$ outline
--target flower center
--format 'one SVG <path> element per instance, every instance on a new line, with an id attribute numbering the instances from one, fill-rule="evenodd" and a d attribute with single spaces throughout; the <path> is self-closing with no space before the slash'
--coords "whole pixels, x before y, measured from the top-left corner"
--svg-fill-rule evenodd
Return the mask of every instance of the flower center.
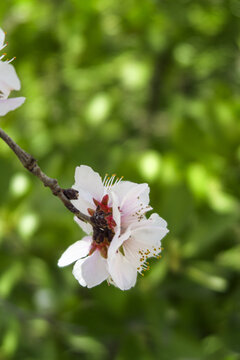
<path id="1" fill-rule="evenodd" d="M 106 218 L 112 216 L 111 213 L 106 213 L 98 206 L 96 210 L 91 218 L 91 220 L 93 224 L 93 240 L 98 244 L 105 242 L 110 243 L 114 235 L 114 234 L 113 230 L 109 227 L 109 224 Z"/>
<path id="2" fill-rule="evenodd" d="M 96 210 L 90 209 L 87 210 L 91 216 L 91 223 L 93 227 L 93 242 L 91 248 L 90 253 L 97 249 L 99 249 L 103 257 L 107 257 L 107 250 L 109 245 L 113 238 L 115 233 L 114 228 L 116 224 L 113 218 L 112 211 L 112 207 L 108 207 L 108 202 L 109 198 L 108 195 L 105 195 L 100 202 L 95 199 L 93 199 L 96 206 Z"/>

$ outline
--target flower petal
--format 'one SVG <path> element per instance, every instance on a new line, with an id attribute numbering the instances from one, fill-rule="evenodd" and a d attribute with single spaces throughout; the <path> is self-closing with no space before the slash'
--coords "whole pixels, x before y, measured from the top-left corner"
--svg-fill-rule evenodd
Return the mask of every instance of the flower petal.
<path id="1" fill-rule="evenodd" d="M 14 98 L 2 100 L 0 98 L 0 116 L 4 116 L 5 115 L 10 111 L 14 110 L 20 106 L 24 103 L 25 99 L 24 97 L 16 97 L 18 98 Z"/>
<path id="2" fill-rule="evenodd" d="M 167 226 L 167 222 L 156 213 L 154 213 L 149 217 L 148 221 L 149 220 L 153 222 L 153 225 L 162 227 L 166 228 Z"/>
<path id="3" fill-rule="evenodd" d="M 139 254 L 139 250 L 141 250 L 141 245 L 143 244 L 140 244 L 136 241 L 132 241 L 132 238 L 129 238 L 128 240 L 124 242 L 123 246 L 123 250 L 126 257 L 132 264 L 133 265 L 137 268 L 140 266 L 141 262 L 140 260 L 142 256 L 140 252 Z"/>
<path id="4" fill-rule="evenodd" d="M 73 270 L 73 274 L 77 280 L 78 280 L 81 285 L 86 286 L 89 288 L 91 288 L 98 285 L 108 278 L 109 277 L 109 273 L 107 269 L 107 260 L 103 258 L 98 250 L 96 250 L 93 254 L 89 256 L 83 261 L 81 260 L 77 261 L 75 265 Z"/>
<path id="5" fill-rule="evenodd" d="M 118 183 L 114 184 L 111 188 L 112 192 L 113 190 L 114 192 L 118 198 L 120 205 L 125 196 L 131 189 L 137 185 L 138 184 L 128 181 L 121 181 Z"/>
<path id="6" fill-rule="evenodd" d="M 97 172 L 94 172 L 92 168 L 88 166 L 82 165 L 78 167 L 77 167 L 75 171 L 75 183 L 73 187 L 75 189 L 82 193 L 78 194 L 87 201 L 92 203 L 92 198 L 94 198 L 100 202 L 104 193 L 104 187 L 102 183 L 102 180 L 100 176 Z"/>
<path id="7" fill-rule="evenodd" d="M 131 232 L 128 228 L 121 236 L 117 235 L 117 232 L 114 236 L 110 244 L 108 251 L 108 258 L 114 256 L 119 248 L 123 243 L 125 241 L 130 237 L 131 233 Z"/>
<path id="8" fill-rule="evenodd" d="M 127 210 L 130 206 L 130 208 L 133 207 L 136 203 L 143 203 L 144 205 L 148 205 L 149 203 L 149 188 L 148 184 L 144 183 L 142 184 L 137 184 L 128 191 L 124 197 L 121 204 L 121 210 L 123 209 Z"/>
<path id="9" fill-rule="evenodd" d="M 126 259 L 127 258 L 120 253 L 122 252 L 118 252 L 117 254 L 109 259 L 108 260 L 108 264 L 109 272 L 113 281 L 117 287 L 118 287 L 122 290 L 127 290 L 134 286 L 136 282 L 137 276 L 137 269 Z"/>
<path id="10" fill-rule="evenodd" d="M 123 199 L 120 206 L 121 212 L 121 225 L 122 229 L 128 228 L 131 224 L 144 219 L 146 212 L 152 209 L 148 204 L 149 202 L 149 188 L 147 184 L 135 184 L 135 186 L 130 189 Z"/>
<path id="11" fill-rule="evenodd" d="M 162 251 L 161 244 L 161 239 L 168 233 L 167 224 L 158 214 L 152 214 L 150 218 L 142 221 L 138 223 L 134 224 L 130 227 L 131 231 L 131 235 L 123 244 L 123 250 L 126 257 L 131 263 L 135 265 L 138 269 L 142 267 L 143 263 L 143 258 L 155 257 Z"/>
<path id="12" fill-rule="evenodd" d="M 20 81 L 18 77 L 14 67 L 10 64 L 6 62 L 0 61 L 0 81 L 5 83 L 6 87 L 10 90 L 20 90 L 21 86 Z"/>
<path id="13" fill-rule="evenodd" d="M 89 223 L 85 223 L 85 222 L 80 220 L 78 217 L 74 216 L 74 218 L 75 222 L 79 225 L 84 232 L 89 235 L 92 231 L 92 227 Z"/>
<path id="14" fill-rule="evenodd" d="M 0 92 L 1 97 L 0 98 L 4 100 L 5 99 L 7 99 L 10 94 L 11 90 L 9 88 L 6 84 L 6 83 L 0 80 L 0 88 L 1 94 Z"/>
<path id="15" fill-rule="evenodd" d="M 3 46 L 5 41 L 5 35 L 4 31 L 0 28 L 0 51 Z"/>
<path id="16" fill-rule="evenodd" d="M 116 228 L 114 230 L 116 235 L 118 236 L 120 234 L 121 218 L 121 214 L 119 208 L 119 202 L 117 197 L 115 193 L 111 191 L 110 192 L 110 201 L 112 208 L 112 210 L 113 218 L 116 224 Z"/>
<path id="17" fill-rule="evenodd" d="M 86 287 L 86 283 L 82 276 L 82 265 L 86 260 L 88 258 L 83 258 L 85 259 L 79 259 L 74 265 L 73 270 L 72 272 L 74 276 L 81 286 Z"/>
<path id="18" fill-rule="evenodd" d="M 76 242 L 67 248 L 67 249 L 62 255 L 58 262 L 58 267 L 63 267 L 68 265 L 83 257 L 87 256 L 89 252 L 92 240 L 91 236 L 86 236 L 88 237 L 85 237 L 81 240 Z"/>
<path id="19" fill-rule="evenodd" d="M 78 200 L 71 200 L 72 204 L 80 211 L 87 215 L 88 213 L 87 208 L 91 208 L 95 209 L 95 205 L 93 201 L 93 197 L 100 202 L 104 193 L 104 189 L 100 175 L 92 170 L 89 166 L 82 165 L 76 168 L 75 173 L 75 183 L 72 187 L 78 191 Z"/>
<path id="20" fill-rule="evenodd" d="M 135 228 L 137 229 L 132 230 L 131 235 L 132 241 L 138 242 L 140 247 L 141 244 L 143 248 L 149 248 L 156 246 L 160 244 L 160 240 L 168 233 L 168 229 L 163 227 L 148 225 L 150 226 L 146 226 Z"/>
<path id="21" fill-rule="evenodd" d="M 96 207 L 93 202 L 88 201 L 84 200 L 85 194 L 85 192 L 84 191 L 80 191 L 80 189 L 78 189 L 78 199 L 74 200 L 71 200 L 71 202 L 78 210 L 86 215 L 89 215 L 87 209 L 90 208 L 96 209 L 94 208 Z"/>

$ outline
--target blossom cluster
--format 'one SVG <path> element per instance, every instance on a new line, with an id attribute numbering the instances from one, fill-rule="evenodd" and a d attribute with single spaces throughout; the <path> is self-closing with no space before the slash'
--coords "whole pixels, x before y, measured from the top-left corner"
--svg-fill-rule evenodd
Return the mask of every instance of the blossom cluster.
<path id="1" fill-rule="evenodd" d="M 14 59 L 7 61 L 2 60 L 6 55 L 5 53 L 0 56 L 0 116 L 4 116 L 10 111 L 15 109 L 22 105 L 25 100 L 25 97 L 8 98 L 12 90 L 20 90 L 21 84 L 20 86 L 20 81 L 12 64 L 9 63 Z M 5 34 L 0 27 L 0 52 L 8 45 L 5 43 Z"/>
<path id="2" fill-rule="evenodd" d="M 90 215 L 91 224 L 82 221 L 75 217 L 77 223 L 87 235 L 82 239 L 71 245 L 63 254 L 59 260 L 58 264 L 61 268 L 75 262 L 73 269 L 73 274 L 80 284 L 89 288 L 96 286 L 106 280 L 122 290 L 127 290 L 135 285 L 138 273 L 142 274 L 150 267 L 146 260 L 151 257 L 160 257 L 161 249 L 161 239 L 168 233 L 167 224 L 156 212 L 147 218 L 146 213 L 152 209 L 149 205 L 149 188 L 147 184 L 138 184 L 120 179 L 106 177 L 102 181 L 100 175 L 87 166 L 83 165 L 76 168 L 74 189 L 78 191 L 78 200 L 72 200 L 73 205 L 83 213 Z"/>

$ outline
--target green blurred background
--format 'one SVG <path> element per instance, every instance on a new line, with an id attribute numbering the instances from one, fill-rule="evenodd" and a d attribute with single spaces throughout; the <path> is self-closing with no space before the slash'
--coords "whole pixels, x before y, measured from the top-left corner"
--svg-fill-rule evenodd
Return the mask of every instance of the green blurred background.
<path id="1" fill-rule="evenodd" d="M 9 58 L 17 56 L 14 65 L 22 82 L 21 95 L 28 98 L 21 108 L 1 119 L 1 126 L 26 150 L 37 158 L 41 167 L 49 176 L 57 178 L 63 188 L 73 185 L 75 166 L 87 164 L 103 175 L 113 173 L 135 182 L 149 182 L 151 189 L 151 203 L 155 211 L 168 221 L 170 232 L 162 243 L 165 249 L 161 260 L 151 259 L 151 270 L 139 279 L 134 289 L 124 292 L 104 284 L 92 289 L 81 288 L 71 274 L 72 267 L 58 269 L 57 260 L 68 246 L 83 236 L 72 215 L 39 181 L 25 171 L 4 143 L 0 144 L 0 359 L 34 360 L 100 359 L 181 360 L 240 360 L 240 228 L 239 224 L 240 164 L 240 0 L 172 0 L 168 1 L 152 0 L 2 0 L 0 4 L 0 25 L 7 33 Z"/>

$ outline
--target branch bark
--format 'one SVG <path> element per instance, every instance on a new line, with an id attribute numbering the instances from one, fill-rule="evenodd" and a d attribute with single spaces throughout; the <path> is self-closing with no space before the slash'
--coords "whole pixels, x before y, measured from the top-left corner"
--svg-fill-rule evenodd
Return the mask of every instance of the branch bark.
<path id="1" fill-rule="evenodd" d="M 77 199 L 78 195 L 77 191 L 73 189 L 62 189 L 59 185 L 57 180 L 49 177 L 43 172 L 37 163 L 37 160 L 32 156 L 23 150 L 20 146 L 15 143 L 11 137 L 0 128 L 0 137 L 11 149 L 16 155 L 22 164 L 26 169 L 37 177 L 38 177 L 45 187 L 49 187 L 51 190 L 53 195 L 57 196 L 61 200 L 65 207 L 82 221 L 91 223 L 90 217 L 82 213 L 72 204 L 70 200 Z"/>

